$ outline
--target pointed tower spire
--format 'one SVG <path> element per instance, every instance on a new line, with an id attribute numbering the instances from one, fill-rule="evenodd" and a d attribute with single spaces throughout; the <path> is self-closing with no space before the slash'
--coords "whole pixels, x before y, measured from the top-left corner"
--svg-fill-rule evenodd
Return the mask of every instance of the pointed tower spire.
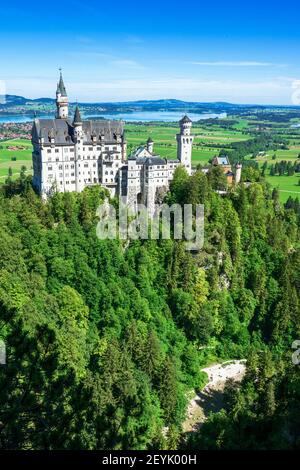
<path id="1" fill-rule="evenodd" d="M 75 111 L 73 122 L 73 125 L 81 125 L 82 123 L 82 121 L 79 108 L 77 104 Z"/>
<path id="2" fill-rule="evenodd" d="M 60 76 L 59 81 L 57 85 L 56 96 L 56 105 L 57 109 L 56 118 L 59 119 L 67 119 L 68 117 L 68 99 L 67 95 L 66 90 L 62 76 L 62 70 L 60 67 Z"/>
<path id="3" fill-rule="evenodd" d="M 60 93 L 62 97 L 63 96 L 67 96 L 66 90 L 63 79 L 62 74 L 62 70 L 60 67 L 60 78 L 57 87 L 57 93 Z"/>

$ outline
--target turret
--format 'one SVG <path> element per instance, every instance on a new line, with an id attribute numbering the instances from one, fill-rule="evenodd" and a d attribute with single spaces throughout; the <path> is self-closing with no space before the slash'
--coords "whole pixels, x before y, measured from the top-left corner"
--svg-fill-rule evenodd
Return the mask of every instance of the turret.
<path id="1" fill-rule="evenodd" d="M 79 138 L 81 136 L 82 132 L 82 121 L 78 105 L 77 105 L 75 110 L 73 122 L 74 131 L 74 135 L 75 139 Z"/>
<path id="2" fill-rule="evenodd" d="M 154 144 L 153 140 L 149 137 L 147 141 L 147 148 L 148 152 L 152 154 L 153 152 L 153 148 Z"/>
<path id="3" fill-rule="evenodd" d="M 239 162 L 236 166 L 235 181 L 236 184 L 238 184 L 241 180 L 242 165 Z"/>
<path id="4" fill-rule="evenodd" d="M 192 122 L 190 118 L 186 115 L 179 121 L 180 129 L 180 133 L 176 135 L 177 143 L 177 157 L 181 163 L 186 169 L 189 175 L 191 174 L 191 168 L 192 148 L 194 137 L 191 133 Z"/>
<path id="5" fill-rule="evenodd" d="M 57 85 L 56 96 L 56 105 L 57 109 L 56 118 L 61 119 L 67 119 L 68 117 L 68 99 L 65 86 L 63 81 L 61 69 L 60 70 L 60 77 L 59 81 Z"/>
<path id="6" fill-rule="evenodd" d="M 192 121 L 186 114 L 179 122 L 181 134 L 184 135 L 190 135 L 191 128 L 192 126 Z"/>

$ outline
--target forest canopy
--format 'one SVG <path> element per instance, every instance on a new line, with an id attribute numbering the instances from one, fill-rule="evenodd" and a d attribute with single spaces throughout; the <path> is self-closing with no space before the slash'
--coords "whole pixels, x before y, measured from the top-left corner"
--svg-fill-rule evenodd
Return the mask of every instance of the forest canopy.
<path id="1" fill-rule="evenodd" d="M 224 197 L 215 192 L 226 184 L 222 175 L 214 168 L 206 175 L 199 171 L 190 176 L 178 167 L 165 202 L 205 204 L 205 241 L 203 249 L 197 254 L 186 251 L 183 242 L 172 240 L 135 240 L 126 245 L 120 240 L 100 240 L 96 237 L 97 207 L 108 195 L 100 186 L 87 188 L 81 193 L 56 193 L 45 202 L 33 192 L 29 178 L 9 182 L 0 189 L 0 335 L 7 347 L 7 364 L 0 367 L 0 448 L 5 449 L 156 449 L 193 448 L 299 448 L 299 403 L 300 385 L 297 367 L 291 363 L 291 343 L 300 337 L 299 307 L 300 293 L 299 204 L 280 205 L 277 191 L 272 192 L 262 178 L 248 186 L 240 185 L 229 190 Z M 182 434 L 181 425 L 185 417 L 188 390 L 202 388 L 207 380 L 201 368 L 215 360 L 247 358 L 247 375 L 240 386 L 227 387 L 225 409 L 211 417 L 198 433 L 188 436 Z"/>

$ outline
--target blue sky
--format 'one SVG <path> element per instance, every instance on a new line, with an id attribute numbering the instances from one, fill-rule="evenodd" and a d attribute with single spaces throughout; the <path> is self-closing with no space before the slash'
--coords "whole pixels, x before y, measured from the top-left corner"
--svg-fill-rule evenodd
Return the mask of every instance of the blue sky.
<path id="1" fill-rule="evenodd" d="M 70 99 L 82 101 L 119 101 L 141 99 L 173 98 L 200 101 L 225 101 L 241 103 L 291 104 L 296 80 L 300 80 L 300 32 L 299 21 L 300 5 L 295 1 L 280 2 L 265 0 L 247 2 L 239 1 L 180 1 L 115 1 L 76 0 L 43 2 L 15 0 L 2 6 L 0 36 L 0 78 L 6 87 L 6 92 L 34 98 L 54 95 L 59 66 L 61 66 Z"/>

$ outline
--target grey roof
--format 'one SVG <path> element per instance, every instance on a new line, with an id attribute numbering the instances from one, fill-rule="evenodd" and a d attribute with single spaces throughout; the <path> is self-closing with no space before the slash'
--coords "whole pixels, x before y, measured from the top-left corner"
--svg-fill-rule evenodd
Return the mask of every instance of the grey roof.
<path id="1" fill-rule="evenodd" d="M 158 156 L 153 156 L 149 157 L 146 157 L 145 162 L 145 163 L 147 166 L 152 165 L 164 165 L 166 164 L 166 160 Z"/>
<path id="2" fill-rule="evenodd" d="M 128 160 L 133 161 L 131 160 L 136 161 L 137 164 L 140 165 L 150 166 L 155 165 L 166 165 L 167 161 L 167 160 L 159 156 L 143 157 L 138 157 L 130 156 L 129 155 Z"/>
<path id="3" fill-rule="evenodd" d="M 70 120 L 60 119 L 35 119 L 32 130 L 32 139 L 36 140 L 40 137 L 44 138 L 44 144 L 50 143 L 50 136 L 53 135 L 55 144 L 62 145 L 70 145 L 73 141 L 74 128 L 73 124 Z M 104 142 L 116 142 L 116 135 L 123 136 L 123 122 L 119 121 L 99 120 L 87 120 L 82 122 L 83 136 L 83 141 L 88 144 L 93 142 L 92 136 L 96 136 L 96 142 L 100 143 L 102 135 L 104 138 Z"/>
<path id="4" fill-rule="evenodd" d="M 191 123 L 192 121 L 186 114 L 179 122 L 180 124 L 187 123 Z"/>
<path id="5" fill-rule="evenodd" d="M 226 165 L 224 166 L 230 165 L 228 158 L 225 156 L 221 157 L 218 156 L 214 157 L 213 162 L 214 163 L 220 165 Z"/>
<path id="6" fill-rule="evenodd" d="M 147 141 L 147 143 L 153 143 L 153 141 L 151 137 L 149 137 Z"/>
<path id="7" fill-rule="evenodd" d="M 78 105 L 77 104 L 75 111 L 73 122 L 73 124 L 81 124 L 82 122 L 82 121 Z"/>

